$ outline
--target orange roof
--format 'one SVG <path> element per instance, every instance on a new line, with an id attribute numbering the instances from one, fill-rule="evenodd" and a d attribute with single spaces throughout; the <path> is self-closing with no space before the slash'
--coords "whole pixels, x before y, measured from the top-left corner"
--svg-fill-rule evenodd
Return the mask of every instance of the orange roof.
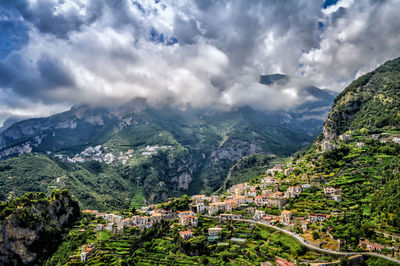
<path id="1" fill-rule="evenodd" d="M 188 230 L 186 231 L 181 231 L 180 234 L 192 234 L 192 231 Z"/>
<path id="2" fill-rule="evenodd" d="M 93 248 L 85 247 L 85 249 L 84 249 L 86 253 L 88 253 L 93 250 Z"/>
<path id="3" fill-rule="evenodd" d="M 96 210 L 83 210 L 80 212 L 84 213 L 97 214 L 98 214 L 98 211 Z"/>
<path id="4" fill-rule="evenodd" d="M 279 258 L 277 258 L 275 262 L 279 265 L 282 266 L 290 266 L 294 265 L 294 264 L 286 260 Z"/>
<path id="5" fill-rule="evenodd" d="M 188 213 L 192 213 L 192 211 L 177 211 L 178 213 L 183 214 Z"/>
<path id="6" fill-rule="evenodd" d="M 192 198 L 198 198 L 207 197 L 205 195 L 193 195 Z"/>

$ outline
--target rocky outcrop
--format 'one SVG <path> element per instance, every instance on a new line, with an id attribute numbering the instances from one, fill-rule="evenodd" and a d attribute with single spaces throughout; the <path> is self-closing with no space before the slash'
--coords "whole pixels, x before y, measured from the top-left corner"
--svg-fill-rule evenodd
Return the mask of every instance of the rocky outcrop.
<path id="1" fill-rule="evenodd" d="M 32 146 L 30 141 L 23 143 L 0 151 L 0 159 L 8 158 L 9 157 L 14 156 L 18 156 L 23 154 L 30 153 L 32 150 Z"/>
<path id="2" fill-rule="evenodd" d="M 7 209 L 9 213 L 2 213 L 0 241 L 0 265 L 32 265 L 40 262 L 56 248 L 66 227 L 71 226 L 80 214 L 79 206 L 76 200 L 66 191 L 54 191 L 50 198 L 46 198 L 43 193 L 30 193 L 8 204 Z"/>
<path id="3" fill-rule="evenodd" d="M 321 148 L 322 152 L 326 152 L 331 151 L 336 149 L 336 147 L 332 142 L 328 140 L 323 140 L 321 144 Z"/>
<path id="4" fill-rule="evenodd" d="M 241 158 L 245 156 L 249 156 L 257 153 L 266 154 L 263 148 L 257 144 L 237 139 L 227 138 L 220 146 L 218 149 L 212 152 L 211 157 L 219 160 L 226 159 L 233 161 L 237 161 L 241 159 Z"/>
<path id="5" fill-rule="evenodd" d="M 187 190 L 191 181 L 192 181 L 192 176 L 189 174 L 185 172 L 186 173 L 182 173 L 179 177 L 179 188 L 185 190 Z"/>

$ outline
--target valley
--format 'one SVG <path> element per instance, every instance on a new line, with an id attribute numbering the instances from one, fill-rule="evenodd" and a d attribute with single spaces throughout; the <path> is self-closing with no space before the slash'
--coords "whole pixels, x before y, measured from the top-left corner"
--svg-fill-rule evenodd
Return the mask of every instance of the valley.
<path id="1" fill-rule="evenodd" d="M 85 105 L 72 107 L 69 111 L 46 118 L 31 119 L 19 121 L 0 132 L 0 200 L 9 200 L 31 191 L 41 191 L 49 193 L 54 189 L 69 189 L 79 200 L 83 207 L 104 210 L 111 210 L 164 201 L 171 197 L 188 194 L 221 192 L 228 183 L 233 184 L 247 177 L 237 178 L 230 169 L 239 169 L 237 163 L 242 164 L 241 159 L 248 158 L 245 168 L 253 169 L 251 174 L 262 174 L 264 169 L 277 158 L 285 157 L 311 143 L 322 127 L 322 120 L 313 117 L 315 111 L 330 104 L 333 100 L 333 96 L 315 88 L 310 94 L 322 97 L 304 104 L 299 114 L 297 110 L 285 113 L 258 111 L 248 106 L 231 110 L 207 109 L 193 109 L 181 110 L 168 107 L 155 108 L 148 105 L 145 100 L 139 99 L 121 106 L 95 107 Z M 256 170 L 253 165 L 257 160 L 260 168 Z"/>

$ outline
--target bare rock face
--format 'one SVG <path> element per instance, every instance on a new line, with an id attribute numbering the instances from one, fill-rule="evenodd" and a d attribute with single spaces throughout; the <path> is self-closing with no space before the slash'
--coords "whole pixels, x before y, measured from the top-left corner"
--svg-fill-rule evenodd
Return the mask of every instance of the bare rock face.
<path id="1" fill-rule="evenodd" d="M 182 173 L 179 177 L 179 188 L 186 190 L 188 189 L 189 185 L 192 180 L 192 178 L 190 174 L 186 173 Z"/>
<path id="2" fill-rule="evenodd" d="M 331 143 L 332 142 L 328 140 L 324 140 L 321 144 L 321 148 L 322 152 L 326 152 L 331 151 L 336 149 L 336 146 L 335 145 Z"/>
<path id="3" fill-rule="evenodd" d="M 331 124 L 327 123 L 326 123 L 323 128 L 323 133 L 325 142 L 326 141 L 331 141 L 335 139 L 336 135 L 336 131 L 332 126 Z"/>
<path id="4" fill-rule="evenodd" d="M 11 212 L 7 213 L 1 222 L 0 247 L 0 265 L 31 265 L 42 262 L 43 258 L 49 255 L 48 253 L 57 247 L 62 237 L 63 230 L 67 227 L 72 225 L 74 221 L 78 218 L 80 213 L 79 206 L 76 200 L 71 197 L 67 191 L 55 191 L 50 198 L 46 198 L 43 193 L 34 194 L 30 193 L 14 201 L 8 208 L 15 208 Z"/>
<path id="5" fill-rule="evenodd" d="M 227 159 L 233 161 L 239 161 L 242 157 L 252 155 L 258 153 L 264 154 L 265 153 L 264 149 L 255 143 L 244 141 L 238 139 L 234 139 L 228 138 L 222 143 L 218 149 L 212 152 L 211 157 L 214 157 L 220 160 L 223 159 Z"/>
<path id="6" fill-rule="evenodd" d="M 10 156 L 16 156 L 24 154 L 29 153 L 32 151 L 32 145 L 31 141 L 27 141 L 29 142 L 25 142 L 19 145 L 14 146 L 0 151 L 0 159 L 6 158 Z"/>

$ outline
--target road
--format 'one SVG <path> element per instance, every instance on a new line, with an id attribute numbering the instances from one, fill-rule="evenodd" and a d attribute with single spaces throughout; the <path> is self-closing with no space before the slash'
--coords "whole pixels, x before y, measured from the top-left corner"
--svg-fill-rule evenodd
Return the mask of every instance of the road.
<path id="1" fill-rule="evenodd" d="M 317 247 L 314 246 L 309 243 L 305 240 L 299 235 L 295 233 L 290 231 L 270 224 L 262 221 L 253 220 L 249 219 L 232 219 L 235 221 L 239 221 L 258 224 L 261 225 L 268 227 L 280 232 L 284 233 L 293 237 L 303 245 L 312 250 L 333 255 L 346 256 L 358 255 L 358 254 L 370 256 L 379 257 L 390 261 L 395 263 L 400 264 L 400 261 L 395 259 L 391 257 L 380 254 L 369 252 L 343 252 L 330 250 Z M 219 217 L 208 216 L 206 217 L 213 218 L 217 218 Z"/>

